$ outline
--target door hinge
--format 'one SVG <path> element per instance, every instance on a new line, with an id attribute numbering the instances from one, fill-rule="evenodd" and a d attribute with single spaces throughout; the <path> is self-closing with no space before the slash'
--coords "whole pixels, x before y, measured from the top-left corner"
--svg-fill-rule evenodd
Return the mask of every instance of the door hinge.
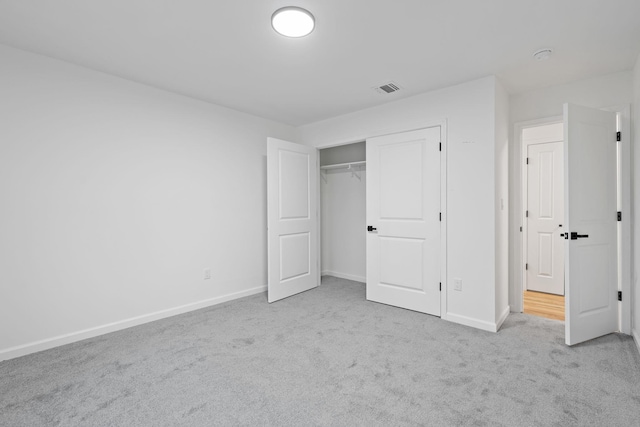
<path id="1" fill-rule="evenodd" d="M 622 301 L 622 291 L 618 291 L 618 301 Z"/>
<path id="2" fill-rule="evenodd" d="M 442 286 L 440 285 L 442 285 L 440 281 L 439 286 L 439 290 L 441 291 L 442 290 Z"/>
<path id="3" fill-rule="evenodd" d="M 623 212 L 619 211 L 617 213 L 617 221 L 622 221 L 622 213 Z"/>
<path id="4" fill-rule="evenodd" d="M 523 228 L 521 225 L 520 227 L 520 232 L 524 231 L 523 230 Z"/>
<path id="5" fill-rule="evenodd" d="M 525 215 L 528 219 L 529 214 L 528 210 L 527 210 Z"/>
<path id="6" fill-rule="evenodd" d="M 439 214 L 439 221 L 441 221 L 442 217 L 441 211 Z"/>
<path id="7" fill-rule="evenodd" d="M 439 151 L 442 151 L 442 144 L 440 141 L 439 146 Z"/>
<path id="8" fill-rule="evenodd" d="M 618 131 L 616 134 L 616 139 L 617 141 L 621 141 L 621 132 Z"/>
<path id="9" fill-rule="evenodd" d="M 526 161 L 527 166 L 529 163 L 529 159 L 527 156 Z"/>
<path id="10" fill-rule="evenodd" d="M 525 270 L 528 270 L 528 264 L 529 263 L 525 264 Z"/>

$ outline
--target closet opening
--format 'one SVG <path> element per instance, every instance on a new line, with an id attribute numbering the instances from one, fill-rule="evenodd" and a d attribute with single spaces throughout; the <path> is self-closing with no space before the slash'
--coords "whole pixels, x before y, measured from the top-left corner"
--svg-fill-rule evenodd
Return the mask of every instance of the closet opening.
<path id="1" fill-rule="evenodd" d="M 366 285 L 366 299 L 372 301 L 437 316 L 441 315 L 446 285 L 444 274 L 446 263 L 446 167 L 446 143 L 442 123 L 425 128 L 371 137 L 354 143 L 318 148 L 272 138 L 267 138 L 267 182 L 268 302 L 274 302 L 316 287 L 322 282 L 321 277 L 331 276 L 340 281 L 353 281 Z"/>
<path id="2" fill-rule="evenodd" d="M 319 150 L 320 166 L 320 219 L 321 275 L 324 281 L 326 276 L 366 283 L 366 142 L 362 141 Z"/>

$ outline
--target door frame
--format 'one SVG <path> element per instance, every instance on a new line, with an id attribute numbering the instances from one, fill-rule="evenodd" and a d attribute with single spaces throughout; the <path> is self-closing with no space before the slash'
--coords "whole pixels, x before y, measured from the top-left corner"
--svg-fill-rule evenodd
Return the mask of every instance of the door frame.
<path id="1" fill-rule="evenodd" d="M 521 273 L 521 286 L 522 290 L 521 295 L 520 302 L 523 312 L 525 283 L 527 283 L 527 271 L 525 267 L 528 260 L 528 223 L 526 213 L 526 205 L 528 201 L 528 170 L 525 166 L 528 153 L 528 146 L 537 143 L 527 143 L 523 138 L 523 130 L 534 127 L 563 123 L 562 116 L 553 118 L 549 121 L 541 122 L 534 124 L 524 125 L 519 128 L 518 133 L 521 150 L 521 205 L 520 203 L 522 229 L 520 265 Z M 557 141 L 547 141 L 538 143 L 553 142 L 559 142 Z"/>
<path id="2" fill-rule="evenodd" d="M 618 224 L 618 241 L 619 255 L 618 288 L 622 293 L 623 297 L 620 304 L 619 317 L 619 324 L 620 332 L 631 335 L 632 331 L 631 324 L 631 285 L 633 266 L 631 259 L 631 171 L 631 108 L 629 104 L 605 108 L 601 109 L 616 112 L 618 129 L 621 133 L 621 139 L 618 146 L 618 208 L 622 213 L 622 220 Z"/>
<path id="3" fill-rule="evenodd" d="M 440 260 L 440 276 L 442 285 L 440 296 L 441 319 L 447 320 L 447 237 L 447 148 L 448 146 L 447 119 L 441 119 L 439 120 L 428 120 L 416 122 L 407 125 L 376 129 L 368 132 L 345 139 L 335 140 L 328 140 L 315 146 L 317 150 L 350 144 L 365 141 L 369 138 L 439 126 L 441 138 L 440 169 L 440 208 L 442 213 L 440 251 L 441 255 Z M 320 237 L 322 233 L 321 229 L 322 223 L 321 218 L 320 191 L 318 191 L 319 231 Z M 318 239 L 318 250 L 321 251 L 321 239 Z M 321 262 L 320 256 L 317 263 Z M 318 174 L 322 173 L 318 168 Z M 363 229 L 363 234 L 367 231 Z"/>
<path id="4" fill-rule="evenodd" d="M 621 133 L 621 140 L 618 145 L 619 203 L 622 213 L 622 220 L 619 224 L 619 263 L 618 286 L 623 296 L 619 312 L 619 330 L 625 334 L 631 334 L 631 280 L 632 276 L 631 245 L 631 129 L 630 123 L 631 115 L 631 108 L 629 104 L 600 108 L 601 109 L 618 113 L 618 127 Z M 523 149 L 522 132 L 524 128 L 556 123 L 563 121 L 563 116 L 552 116 L 535 120 L 516 122 L 514 126 L 515 145 L 520 149 L 520 156 L 514 155 L 512 158 L 515 177 L 520 175 L 521 185 L 516 187 L 519 193 L 514 199 L 518 204 L 514 207 L 521 212 L 512 217 L 520 220 L 520 224 L 513 224 L 510 230 L 518 237 L 510 241 L 510 247 L 519 249 L 520 253 L 511 260 L 511 267 L 514 273 L 509 298 L 512 312 L 523 312 L 524 274 L 525 274 L 524 255 L 525 249 L 523 245 L 525 241 L 524 198 L 525 193 L 523 189 L 526 182 L 524 163 L 526 158 L 526 153 Z M 523 226 L 522 232 L 518 231 L 520 226 Z"/>

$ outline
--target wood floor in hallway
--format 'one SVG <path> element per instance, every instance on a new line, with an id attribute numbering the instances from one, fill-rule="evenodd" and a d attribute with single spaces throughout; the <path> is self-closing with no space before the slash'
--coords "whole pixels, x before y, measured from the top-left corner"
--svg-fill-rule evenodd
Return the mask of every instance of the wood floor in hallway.
<path id="1" fill-rule="evenodd" d="M 524 291 L 524 313 L 562 321 L 565 321 L 565 303 L 564 296 L 531 291 Z"/>

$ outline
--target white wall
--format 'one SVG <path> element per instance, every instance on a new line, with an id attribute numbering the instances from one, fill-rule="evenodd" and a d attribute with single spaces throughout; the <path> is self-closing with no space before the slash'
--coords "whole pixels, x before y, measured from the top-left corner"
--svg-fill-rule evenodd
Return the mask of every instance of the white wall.
<path id="1" fill-rule="evenodd" d="M 263 290 L 266 280 L 266 136 L 292 139 L 292 128 L 40 56 L 0 46 L 0 225 L 0 360 Z M 213 268 L 213 280 L 203 280 L 203 268 Z"/>
<path id="2" fill-rule="evenodd" d="M 361 172 L 355 172 L 360 176 L 360 180 L 346 169 L 335 169 L 322 172 L 321 187 L 322 219 L 322 273 L 361 282 L 366 282 L 366 171 L 364 167 Z"/>
<path id="3" fill-rule="evenodd" d="M 562 115 L 562 105 L 567 102 L 595 108 L 601 108 L 617 106 L 631 103 L 631 90 L 632 75 L 630 70 L 598 77 L 536 90 L 510 96 L 510 122 L 515 123 L 531 120 Z"/>
<path id="4" fill-rule="evenodd" d="M 521 198 L 522 190 L 521 172 L 522 168 L 520 140 L 514 129 L 516 123 L 538 120 L 562 115 L 563 104 L 567 102 L 595 108 L 603 108 L 629 105 L 632 101 L 632 73 L 628 71 L 546 88 L 510 96 L 510 130 L 512 134 L 510 145 L 510 166 L 509 170 L 510 182 L 510 227 L 509 276 L 511 285 L 510 302 L 512 309 L 518 308 L 519 303 L 515 299 L 522 299 L 515 290 L 520 289 L 522 281 L 520 273 L 520 260 L 522 256 L 522 239 L 519 228 L 522 224 L 522 213 Z"/>
<path id="5" fill-rule="evenodd" d="M 297 128 L 298 140 L 311 146 L 326 146 L 344 142 L 362 141 L 370 136 L 424 127 L 426 123 L 435 124 L 446 119 L 447 191 L 447 205 L 445 210 L 447 226 L 447 279 L 449 286 L 442 285 L 446 293 L 447 307 L 443 317 L 449 320 L 490 330 L 496 329 L 496 251 L 495 214 L 496 210 L 495 185 L 495 127 L 496 78 L 489 77 L 416 96 Z M 453 291 L 453 278 L 463 278 L 463 291 Z"/>
<path id="6" fill-rule="evenodd" d="M 638 276 L 640 269 L 640 55 L 639 55 L 633 71 L 633 104 L 632 113 L 633 117 L 632 144 L 632 203 L 633 215 L 632 228 L 633 232 L 632 247 L 633 253 L 632 260 L 634 268 L 632 274 L 632 333 L 640 350 L 640 285 L 638 282 Z"/>
<path id="7" fill-rule="evenodd" d="M 509 247 L 509 182 L 508 178 L 509 160 L 508 154 L 509 150 L 509 95 L 500 82 L 496 80 L 495 105 L 495 192 L 496 197 L 495 204 L 496 253 L 495 257 L 496 267 L 496 305 L 495 321 L 499 325 L 505 320 L 509 313 L 509 267 L 508 263 Z"/>

